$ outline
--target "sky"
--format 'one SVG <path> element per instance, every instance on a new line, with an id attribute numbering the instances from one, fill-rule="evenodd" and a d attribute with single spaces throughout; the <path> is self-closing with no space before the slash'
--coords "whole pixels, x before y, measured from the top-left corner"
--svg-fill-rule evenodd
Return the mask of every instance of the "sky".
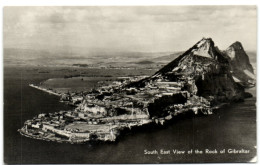
<path id="1" fill-rule="evenodd" d="M 256 6 L 147 6 L 137 7 L 133 6 L 117 7 L 100 6 L 92 7 L 56 7 L 4 7 L 4 48 L 32 49 L 54 51 L 66 51 L 86 53 L 95 51 L 154 52 L 179 51 L 187 50 L 203 37 L 210 37 L 221 50 L 225 49 L 235 41 L 240 41 L 246 50 L 255 51 L 257 46 L 256 42 L 257 36 L 257 15 Z"/>

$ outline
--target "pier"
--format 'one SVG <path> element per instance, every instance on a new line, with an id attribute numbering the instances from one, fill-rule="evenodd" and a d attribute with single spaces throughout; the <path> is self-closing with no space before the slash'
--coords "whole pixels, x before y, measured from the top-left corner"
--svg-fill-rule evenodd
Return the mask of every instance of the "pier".
<path id="1" fill-rule="evenodd" d="M 54 91 L 46 89 L 42 87 L 40 87 L 38 86 L 33 84 L 29 84 L 29 86 L 37 89 L 48 93 L 53 95 L 60 96 L 61 96 L 61 94 L 53 92 Z"/>

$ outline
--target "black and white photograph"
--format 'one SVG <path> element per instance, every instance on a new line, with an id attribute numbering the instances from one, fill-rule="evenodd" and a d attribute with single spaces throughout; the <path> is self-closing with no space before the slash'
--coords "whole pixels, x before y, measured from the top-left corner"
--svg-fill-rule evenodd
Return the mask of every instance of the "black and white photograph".
<path id="1" fill-rule="evenodd" d="M 256 96 L 257 54 L 257 5 L 147 5 L 145 6 L 5 6 L 2 10 L 3 16 L 3 161 L 7 164 L 141 164 L 204 163 L 250 163 L 257 161 L 257 133 Z"/>

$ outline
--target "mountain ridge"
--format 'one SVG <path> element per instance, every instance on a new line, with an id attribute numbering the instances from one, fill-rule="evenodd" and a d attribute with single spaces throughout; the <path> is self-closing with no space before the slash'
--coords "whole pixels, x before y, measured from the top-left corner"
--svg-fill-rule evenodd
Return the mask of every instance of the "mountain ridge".
<path id="1" fill-rule="evenodd" d="M 214 41 L 210 38 L 203 38 L 181 55 L 163 67 L 159 70 L 152 76 L 129 85 L 138 86 L 144 86 L 144 84 L 150 81 L 190 81 L 187 79 L 193 79 L 192 86 L 200 87 L 199 88 L 198 94 L 207 98 L 211 96 L 215 96 L 217 102 L 227 99 L 228 100 L 239 100 L 239 98 L 242 98 L 243 92 L 245 87 L 249 87 L 254 85 L 254 78 L 245 75 L 244 71 L 238 71 L 233 68 L 237 68 L 236 63 L 233 63 L 228 53 L 224 51 L 222 52 L 216 47 Z M 241 57 L 248 59 L 248 61 L 239 60 L 243 65 L 252 68 L 248 71 L 253 74 L 253 69 L 249 61 L 248 55 L 245 52 L 240 42 L 236 42 L 231 45 L 234 51 L 242 50 L 244 51 L 238 55 L 243 56 Z M 220 93 L 229 93 L 222 98 Z M 207 88 L 207 91 L 203 89 L 203 88 Z M 239 76 L 240 73 L 243 76 Z M 204 83 L 207 81 L 207 84 Z M 239 97 L 236 95 L 240 95 Z M 218 78 L 223 77 L 225 78 Z M 225 83 L 221 82 L 224 81 Z"/>

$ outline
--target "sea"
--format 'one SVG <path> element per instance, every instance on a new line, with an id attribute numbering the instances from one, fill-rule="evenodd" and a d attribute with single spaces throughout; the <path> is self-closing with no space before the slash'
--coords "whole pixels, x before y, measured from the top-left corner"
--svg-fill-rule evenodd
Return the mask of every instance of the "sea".
<path id="1" fill-rule="evenodd" d="M 215 111 L 214 114 L 207 116 L 185 116 L 172 121 L 162 126 L 152 125 L 125 131 L 116 142 L 92 142 L 83 144 L 58 143 L 32 139 L 27 137 L 21 136 L 17 130 L 21 128 L 26 120 L 30 119 L 41 113 L 45 113 L 54 112 L 62 110 L 71 110 L 74 108 L 59 102 L 59 97 L 48 94 L 36 89 L 29 87 L 29 83 L 38 83 L 47 79 L 59 76 L 48 72 L 39 74 L 38 70 L 26 67 L 4 67 L 4 162 L 10 164 L 58 164 L 85 164 L 93 163 L 97 164 L 102 163 L 203 163 L 212 163 L 249 162 L 255 160 L 256 154 L 256 92 L 255 88 L 251 88 L 249 92 L 253 94 L 253 98 L 247 99 L 243 102 L 229 104 Z M 249 150 L 249 153 L 229 153 L 234 150 L 243 150 Z M 184 151 L 184 154 L 177 154 L 172 151 Z M 156 154 L 146 154 L 153 153 L 159 152 Z M 212 151 L 207 154 L 206 151 Z"/>

